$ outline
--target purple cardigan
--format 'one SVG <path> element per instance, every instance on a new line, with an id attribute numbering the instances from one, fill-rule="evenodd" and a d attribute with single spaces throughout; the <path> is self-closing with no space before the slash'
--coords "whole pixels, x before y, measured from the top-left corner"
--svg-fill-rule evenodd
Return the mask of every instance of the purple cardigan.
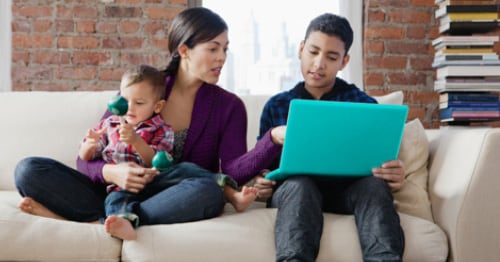
<path id="1" fill-rule="evenodd" d="M 268 166 L 281 152 L 281 147 L 272 143 L 269 131 L 260 139 L 254 149 L 248 152 L 246 143 L 247 121 L 246 109 L 242 100 L 235 95 L 215 85 L 205 84 L 200 87 L 196 95 L 191 118 L 191 122 L 180 161 L 192 162 L 215 173 L 220 171 L 233 177 L 240 185 L 247 182 Z M 105 183 L 102 173 L 102 169 L 106 162 L 101 159 L 86 161 L 77 158 L 77 169 L 96 183 Z M 168 77 L 166 81 L 166 98 L 167 100 L 174 82 L 173 77 Z M 109 116 L 111 112 L 107 111 L 102 118 Z"/>

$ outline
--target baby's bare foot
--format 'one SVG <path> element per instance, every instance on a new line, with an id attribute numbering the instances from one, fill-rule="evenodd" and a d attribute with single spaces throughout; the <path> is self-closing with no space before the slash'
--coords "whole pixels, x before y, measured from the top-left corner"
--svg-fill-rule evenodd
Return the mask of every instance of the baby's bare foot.
<path id="1" fill-rule="evenodd" d="M 26 213 L 38 216 L 56 219 L 65 220 L 67 220 L 66 219 L 56 214 L 44 206 L 33 199 L 29 197 L 24 197 L 21 201 L 18 206 L 20 210 Z"/>
<path id="2" fill-rule="evenodd" d="M 257 189 L 253 187 L 243 186 L 241 192 L 237 192 L 234 196 L 233 206 L 234 206 L 237 212 L 241 212 L 245 210 L 257 197 Z"/>
<path id="3" fill-rule="evenodd" d="M 118 238 L 125 240 L 134 240 L 137 238 L 137 234 L 131 223 L 127 219 L 119 217 L 115 215 L 110 215 L 105 221 L 105 230 L 111 235 Z"/>

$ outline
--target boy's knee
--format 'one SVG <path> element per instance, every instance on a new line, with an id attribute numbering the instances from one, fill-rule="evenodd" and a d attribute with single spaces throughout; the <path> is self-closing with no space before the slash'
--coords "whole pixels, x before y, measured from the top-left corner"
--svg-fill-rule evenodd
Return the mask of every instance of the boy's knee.
<path id="1" fill-rule="evenodd" d="M 319 192 L 315 183 L 310 177 L 306 176 L 289 176 L 278 188 L 276 193 L 281 196 L 281 199 L 302 198 L 315 198 L 320 196 Z"/>
<path id="2" fill-rule="evenodd" d="M 382 179 L 371 176 L 364 178 L 357 183 L 354 189 L 355 195 L 362 199 L 366 199 L 366 201 L 377 202 L 392 202 L 392 193 L 386 181 Z"/>

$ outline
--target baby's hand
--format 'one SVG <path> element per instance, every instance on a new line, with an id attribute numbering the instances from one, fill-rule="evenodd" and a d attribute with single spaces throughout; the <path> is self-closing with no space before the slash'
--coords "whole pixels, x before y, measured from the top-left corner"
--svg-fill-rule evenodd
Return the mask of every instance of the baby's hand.
<path id="1" fill-rule="evenodd" d="M 107 129 L 105 128 L 98 130 L 90 129 L 88 130 L 86 135 L 85 138 L 85 143 L 90 144 L 97 144 L 101 136 L 105 133 Z"/>
<path id="2" fill-rule="evenodd" d="M 80 158 L 87 161 L 93 158 L 94 153 L 98 146 L 99 140 L 102 135 L 106 132 L 106 128 L 104 128 L 100 130 L 96 130 L 90 129 L 88 130 L 84 140 L 81 145 L 80 149 L 79 150 L 79 154 Z"/>
<path id="3" fill-rule="evenodd" d="M 120 125 L 119 133 L 120 137 L 119 139 L 122 143 L 123 142 L 133 145 L 137 140 L 137 139 L 141 137 L 136 133 L 134 126 L 128 123 L 123 123 L 125 124 Z"/>

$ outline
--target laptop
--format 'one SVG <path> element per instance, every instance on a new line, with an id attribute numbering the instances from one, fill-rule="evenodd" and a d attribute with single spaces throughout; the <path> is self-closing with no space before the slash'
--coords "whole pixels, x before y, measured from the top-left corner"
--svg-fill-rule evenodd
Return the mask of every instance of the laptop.
<path id="1" fill-rule="evenodd" d="M 290 105 L 284 144 L 278 169 L 272 171 L 265 176 L 269 180 L 281 180 L 292 175 L 305 175 L 328 176 L 355 177 L 372 175 L 371 168 L 380 167 L 383 162 L 397 159 L 408 111 L 408 107 L 404 105 L 395 105 L 311 100 L 293 99 Z"/>

